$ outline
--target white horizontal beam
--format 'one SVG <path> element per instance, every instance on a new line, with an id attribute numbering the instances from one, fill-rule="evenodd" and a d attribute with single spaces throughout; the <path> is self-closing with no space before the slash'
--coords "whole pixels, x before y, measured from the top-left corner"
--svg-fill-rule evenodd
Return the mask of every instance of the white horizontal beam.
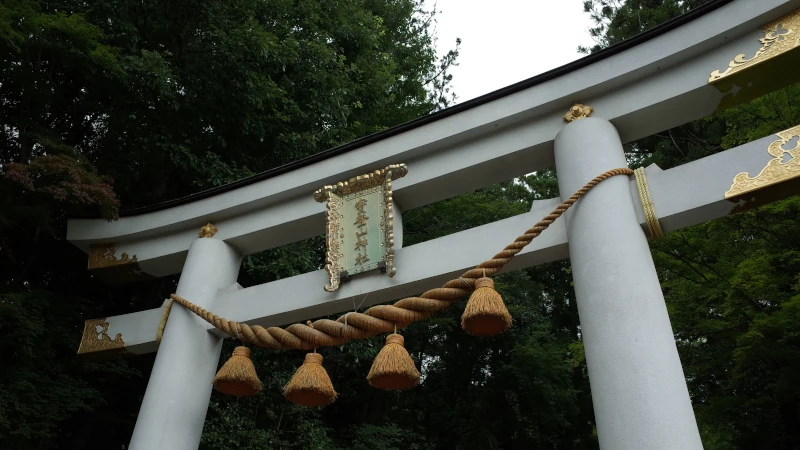
<path id="1" fill-rule="evenodd" d="M 753 54 L 759 48 L 760 26 L 800 7 L 800 0 L 736 0 L 690 23 L 630 49 L 541 84 L 312 165 L 218 195 L 160 211 L 120 219 L 111 223 L 98 219 L 70 219 L 67 239 L 85 250 L 93 243 L 115 242 L 119 253 L 135 254 L 143 271 L 157 277 L 179 272 L 186 252 L 200 227 L 210 220 L 221 229 L 216 237 L 228 241 L 246 255 L 324 233 L 324 207 L 310 199 L 315 189 L 395 163 L 405 162 L 411 171 L 394 185 L 396 203 L 405 211 L 553 165 L 552 141 L 563 125 L 561 117 L 572 103 L 579 101 L 595 107 L 595 115 L 613 121 L 625 143 L 714 113 L 724 96 L 707 82 L 711 71 L 725 68 L 737 53 Z"/>
<path id="2" fill-rule="evenodd" d="M 663 171 L 656 166 L 651 166 L 646 170 L 647 178 L 655 211 L 665 232 L 673 231 L 721 217 L 750 208 L 764 199 L 749 198 L 750 203 L 740 201 L 736 203 L 723 197 L 731 187 L 734 177 L 741 172 L 747 172 L 752 177 L 756 177 L 773 157 L 767 151 L 769 145 L 779 139 L 774 134 L 763 138 L 743 145 L 669 170 Z M 631 190 L 636 202 L 640 205 L 635 182 L 631 182 Z M 644 213 L 641 207 L 636 210 L 640 223 L 645 224 Z"/>
<path id="3" fill-rule="evenodd" d="M 398 299 L 437 287 L 494 255 L 556 207 L 561 199 L 535 201 L 530 212 L 397 250 L 395 260 L 399 271 L 393 279 L 376 272 L 363 274 L 342 285 L 338 291 L 329 294 L 322 289 L 327 280 L 326 271 L 320 270 L 243 289 L 237 285 L 219 293 L 214 303 L 213 312 L 228 319 L 261 326 L 280 326 Z M 778 138 L 771 136 L 665 171 L 651 165 L 646 171 L 654 208 L 665 231 L 669 232 L 730 214 L 738 205 L 723 198 L 735 175 L 742 171 L 754 176 L 772 159 L 766 148 Z M 147 311 L 108 318 L 110 335 L 122 334 L 129 353 L 145 353 L 155 350 L 155 333 L 161 317 L 161 309 Z M 504 270 L 516 270 L 568 257 L 568 244 L 563 220 L 558 220 L 521 252 Z M 630 189 L 635 203 L 640 206 L 639 196 L 635 181 L 631 176 Z M 640 223 L 646 230 L 644 215 L 639 206 L 638 214 Z M 209 330 L 219 333 L 208 324 Z"/>
<path id="4" fill-rule="evenodd" d="M 311 317 L 330 314 L 360 306 L 365 307 L 405 296 L 437 286 L 496 253 L 560 203 L 560 199 L 549 199 L 535 202 L 531 212 L 412 246 L 395 250 L 395 262 L 399 272 L 392 278 L 378 272 L 360 274 L 331 294 L 322 289 L 328 280 L 326 270 L 320 270 L 240 290 L 221 291 L 214 303 L 213 309 L 215 313 L 228 319 L 266 326 L 280 325 Z M 162 308 L 108 318 L 110 336 L 121 333 L 129 353 L 143 353 L 155 350 L 155 335 L 161 316 Z M 555 223 L 514 259 L 506 270 L 522 268 L 565 258 L 568 254 L 564 224 L 560 221 Z"/>

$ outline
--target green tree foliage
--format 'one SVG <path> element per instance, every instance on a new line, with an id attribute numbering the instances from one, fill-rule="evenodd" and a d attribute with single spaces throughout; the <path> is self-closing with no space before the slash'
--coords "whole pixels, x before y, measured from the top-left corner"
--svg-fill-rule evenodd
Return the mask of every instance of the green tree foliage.
<path id="1" fill-rule="evenodd" d="M 707 0 L 584 0 L 583 4 L 584 10 L 591 18 L 595 25 L 589 28 L 589 34 L 595 42 L 595 46 L 589 47 L 578 46 L 578 51 L 582 53 L 594 52 L 618 43 L 665 22 L 707 2 Z"/>
<path id="2" fill-rule="evenodd" d="M 434 11 L 418 0 L 275 0 L 215 2 L 114 0 L 101 2 L 9 0 L 0 2 L 0 252 L 0 392 L 0 448 L 89 448 L 90 443 L 116 449 L 127 445 L 153 360 L 152 355 L 107 363 L 90 363 L 75 357 L 84 320 L 156 307 L 175 286 L 175 277 L 118 288 L 105 285 L 86 272 L 86 255 L 64 240 L 68 215 L 96 211 L 113 220 L 121 204 L 129 208 L 168 200 L 273 168 L 442 108 L 453 102 L 448 69 L 457 61 L 458 45 L 446 55 L 434 54 Z M 295 274 L 319 264 L 319 239 L 248 258 L 242 271 L 243 282 L 261 282 Z M 292 427 L 303 435 L 303 448 L 326 448 L 323 428 L 314 413 L 296 411 Z M 211 412 L 209 427 L 260 418 L 235 405 Z M 271 436 L 264 427 L 242 434 L 242 444 Z M 299 442 L 297 435 L 282 434 L 284 442 Z M 287 359 L 282 365 L 287 374 L 294 361 Z M 225 434 L 236 441 L 235 426 Z M 375 434 L 364 431 L 361 442 Z M 283 404 L 272 397 L 270 406 Z M 214 442 L 210 432 L 205 442 Z"/>
<path id="3" fill-rule="evenodd" d="M 800 340 L 794 325 L 798 319 L 800 294 L 800 196 L 756 210 L 673 233 L 654 244 L 653 248 L 688 383 L 706 448 L 777 449 L 793 448 L 799 437 L 797 426 L 800 376 L 797 371 Z"/>
<path id="4" fill-rule="evenodd" d="M 95 210 L 112 219 L 120 207 L 147 205 L 240 179 L 443 108 L 453 101 L 448 70 L 456 61 L 459 48 L 439 57 L 433 52 L 435 13 L 419 0 L 274 0 L 211 2 L 113 0 L 101 2 L 6 0 L 0 4 L 0 139 L 0 417 L 0 448 L 120 448 L 128 443 L 153 361 L 153 355 L 100 363 L 75 358 L 83 320 L 157 307 L 175 287 L 175 277 L 118 288 L 103 284 L 84 271 L 86 255 L 64 241 L 66 216 Z M 213 394 L 201 444 L 202 449 L 597 449 L 589 384 L 568 260 L 502 275 L 496 282 L 515 320 L 511 331 L 492 339 L 475 339 L 462 332 L 458 322 L 465 303 L 404 329 L 407 348 L 424 375 L 421 387 L 401 394 L 369 388 L 365 377 L 384 340 L 378 337 L 324 350 L 325 365 L 341 398 L 325 409 L 299 408 L 282 399 L 281 390 L 303 359 L 298 352 L 255 351 L 252 356 L 265 387 L 261 395 L 243 400 Z M 706 449 L 794 449 L 798 441 L 798 354 L 800 339 L 793 326 L 800 318 L 800 201 L 796 198 L 671 234 L 651 244 Z M 737 108 L 626 145 L 630 164 L 673 167 L 796 125 L 800 120 L 795 107 L 800 87 L 792 86 Z M 555 172 L 548 170 L 404 213 L 404 242 L 408 246 L 529 211 L 532 200 L 558 196 Z M 583 5 L 594 20 L 592 52 L 619 42 L 702 4 L 703 0 L 589 0 Z M 324 241 L 314 238 L 245 258 L 239 281 L 246 286 L 317 270 L 323 263 Z M 229 339 L 223 348 L 223 360 L 234 348 Z M 364 298 L 353 298 L 354 310 Z"/>

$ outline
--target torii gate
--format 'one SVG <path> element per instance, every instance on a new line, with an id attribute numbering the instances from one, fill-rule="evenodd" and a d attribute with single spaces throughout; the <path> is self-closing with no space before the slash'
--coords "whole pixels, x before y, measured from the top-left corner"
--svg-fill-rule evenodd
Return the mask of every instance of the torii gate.
<path id="1" fill-rule="evenodd" d="M 241 181 L 159 205 L 127 211 L 115 222 L 77 218 L 69 220 L 68 239 L 89 254 L 89 270 L 123 281 L 181 273 L 177 294 L 226 318 L 252 325 L 278 326 L 348 310 L 350 297 L 367 295 L 367 307 L 435 287 L 494 254 L 561 201 L 557 199 L 535 201 L 530 212 L 403 249 L 401 212 L 555 165 L 561 194 L 568 195 L 601 172 L 626 165 L 622 144 L 701 118 L 800 80 L 800 0 L 717 0 L 623 43 L 557 69 L 465 103 Z M 664 302 L 644 230 L 669 232 L 800 192 L 800 147 L 793 143 L 800 135 L 800 126 L 664 172 L 654 165 L 645 170 L 651 198 L 642 197 L 635 178 L 613 177 L 593 190 L 505 267 L 512 270 L 570 257 L 600 443 L 603 449 L 698 449 L 702 446 Z M 163 308 L 87 321 L 79 354 L 158 353 L 129 448 L 136 450 L 197 449 L 224 334 L 178 306 L 173 309 L 160 345 L 155 341 Z M 330 293 L 322 289 L 329 275 L 321 270 L 244 289 L 236 283 L 241 259 L 245 255 L 323 234 L 326 208 L 310 198 L 315 189 L 398 163 L 408 164 L 409 174 L 395 183 L 393 211 L 396 276 L 367 272 Z M 203 229 L 206 238 L 197 239 L 198 229 L 210 222 L 216 226 Z M 572 123 L 563 124 L 565 111 Z"/>

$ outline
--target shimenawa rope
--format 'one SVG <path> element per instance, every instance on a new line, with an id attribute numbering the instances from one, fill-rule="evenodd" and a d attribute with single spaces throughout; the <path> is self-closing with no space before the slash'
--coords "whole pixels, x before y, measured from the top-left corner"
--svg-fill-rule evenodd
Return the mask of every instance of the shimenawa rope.
<path id="1" fill-rule="evenodd" d="M 160 321 L 156 336 L 156 341 L 160 344 L 171 309 L 173 303 L 173 299 L 171 297 L 167 302 Z"/>
<path id="2" fill-rule="evenodd" d="M 396 330 L 416 321 L 422 320 L 449 307 L 457 299 L 468 295 L 475 287 L 475 281 L 485 275 L 490 277 L 496 274 L 518 253 L 545 230 L 579 199 L 600 182 L 617 175 L 633 175 L 634 171 L 628 168 L 620 168 L 607 171 L 590 181 L 553 211 L 493 257 L 439 288 L 428 290 L 419 297 L 404 298 L 391 305 L 376 305 L 363 312 L 349 312 L 335 320 L 319 319 L 311 325 L 293 324 L 286 328 L 253 326 L 222 318 L 175 294 L 169 297 L 212 325 L 229 335 L 256 346 L 281 350 L 288 349 L 310 350 L 320 347 L 341 345 L 353 339 L 361 339 Z M 162 319 L 166 319 L 169 313 L 167 308 Z"/>

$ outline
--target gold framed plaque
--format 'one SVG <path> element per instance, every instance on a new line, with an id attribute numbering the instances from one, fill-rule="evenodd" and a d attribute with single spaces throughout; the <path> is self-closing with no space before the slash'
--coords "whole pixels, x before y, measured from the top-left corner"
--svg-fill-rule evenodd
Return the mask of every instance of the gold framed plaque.
<path id="1" fill-rule="evenodd" d="M 391 277 L 397 272 L 394 263 L 394 243 L 391 182 L 406 175 L 408 170 L 405 164 L 397 164 L 333 185 L 326 186 L 314 193 L 314 199 L 320 203 L 325 202 L 327 210 L 326 241 L 326 267 L 329 277 L 329 283 L 324 287 L 326 291 L 332 292 L 338 289 L 342 281 L 347 281 L 353 275 L 373 270 L 381 270 Z"/>

